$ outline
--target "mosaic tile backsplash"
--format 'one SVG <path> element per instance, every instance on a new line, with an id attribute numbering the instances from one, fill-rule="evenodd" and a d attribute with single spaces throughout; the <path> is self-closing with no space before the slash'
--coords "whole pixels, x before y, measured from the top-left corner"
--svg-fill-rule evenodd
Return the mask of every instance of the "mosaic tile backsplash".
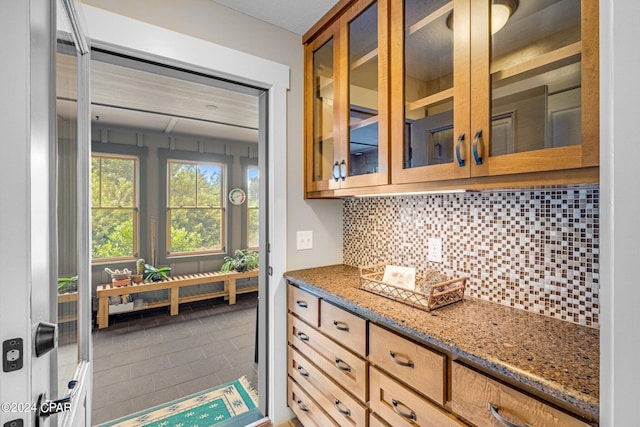
<path id="1" fill-rule="evenodd" d="M 450 277 L 468 276 L 466 295 L 595 328 L 599 328 L 599 190 L 596 185 L 572 188 L 411 196 L 352 198 L 344 199 L 344 264 L 356 266 L 384 262 L 416 268 L 419 275 L 433 268 Z M 442 238 L 443 263 L 428 262 L 428 241 L 430 237 Z"/>

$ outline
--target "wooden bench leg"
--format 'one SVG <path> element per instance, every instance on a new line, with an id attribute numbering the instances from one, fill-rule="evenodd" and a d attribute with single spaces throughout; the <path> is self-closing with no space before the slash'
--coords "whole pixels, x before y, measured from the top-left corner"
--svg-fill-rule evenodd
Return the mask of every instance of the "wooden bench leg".
<path id="1" fill-rule="evenodd" d="M 236 304 L 236 282 L 235 278 L 231 278 L 230 277 L 228 286 L 229 296 L 229 304 L 232 305 Z"/>
<path id="2" fill-rule="evenodd" d="M 108 303 L 108 297 L 100 297 L 99 300 L 98 311 L 97 315 L 98 321 L 98 325 L 99 329 L 102 329 L 108 327 L 109 318 Z"/>
<path id="3" fill-rule="evenodd" d="M 179 287 L 174 287 L 169 289 L 170 295 L 170 313 L 173 317 L 179 313 Z"/>

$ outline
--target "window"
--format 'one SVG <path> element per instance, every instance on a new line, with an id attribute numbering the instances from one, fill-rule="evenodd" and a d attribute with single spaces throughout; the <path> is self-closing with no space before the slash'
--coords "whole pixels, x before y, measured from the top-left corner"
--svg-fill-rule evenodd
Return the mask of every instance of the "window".
<path id="1" fill-rule="evenodd" d="M 168 186 L 167 201 L 167 246 L 169 255 L 179 255 L 222 252 L 225 246 L 224 186 L 225 165 L 221 164 L 190 161 L 168 160 L 167 165 Z"/>
<path id="2" fill-rule="evenodd" d="M 247 169 L 247 247 L 253 249 L 258 248 L 259 244 L 259 170 L 257 166 L 248 166 Z"/>
<path id="3" fill-rule="evenodd" d="M 94 154 L 92 158 L 91 182 L 92 226 L 92 257 L 94 262 L 118 259 L 131 259 L 136 257 L 138 252 L 138 223 L 139 219 L 138 194 L 138 157 L 129 156 Z"/>

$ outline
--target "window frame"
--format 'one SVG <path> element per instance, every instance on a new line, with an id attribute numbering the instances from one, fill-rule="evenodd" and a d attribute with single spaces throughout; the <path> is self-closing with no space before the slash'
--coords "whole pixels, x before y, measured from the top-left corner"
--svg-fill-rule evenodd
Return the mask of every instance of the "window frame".
<path id="1" fill-rule="evenodd" d="M 102 258 L 96 258 L 91 255 L 91 261 L 92 265 L 105 264 L 123 262 L 130 262 L 140 257 L 141 237 L 146 230 L 146 226 L 142 220 L 142 207 L 144 204 L 141 188 L 144 188 L 143 183 L 144 170 L 146 170 L 146 158 L 147 150 L 143 147 L 138 147 L 120 146 L 113 144 L 92 143 L 91 161 L 95 157 L 115 159 L 130 159 L 134 161 L 134 201 L 135 205 L 133 208 L 134 215 L 133 222 L 133 254 L 129 256 Z M 95 208 L 91 199 L 91 221 L 93 224 L 93 213 Z M 129 207 L 123 209 L 132 209 Z M 93 248 L 93 239 L 92 241 L 92 250 Z"/>
<path id="2" fill-rule="evenodd" d="M 245 209 L 243 209 L 242 220 L 242 240 L 245 248 L 252 250 L 259 250 L 259 229 L 258 232 L 258 246 L 249 246 L 249 210 L 253 209 L 257 210 L 259 217 L 260 207 L 261 209 L 259 197 L 257 201 L 258 206 L 254 208 L 250 208 L 248 201 L 249 191 L 248 172 L 250 168 L 258 171 L 258 178 L 260 181 L 260 170 L 257 158 L 252 158 L 244 157 L 240 159 L 243 167 L 243 185 L 247 193 L 247 200 Z"/>
<path id="3" fill-rule="evenodd" d="M 168 264 L 170 260 L 201 257 L 220 258 L 226 254 L 229 247 L 228 232 L 233 222 L 228 213 L 228 203 L 227 196 L 229 181 L 233 171 L 233 157 L 221 154 L 205 153 L 198 151 L 189 151 L 169 149 L 159 149 L 158 154 L 158 165 L 160 174 L 159 199 L 160 217 L 158 223 L 158 262 Z M 168 168 L 170 162 L 178 162 L 202 164 L 218 164 L 223 166 L 221 203 L 222 219 L 221 234 L 222 248 L 218 251 L 178 252 L 170 253 L 169 188 L 169 175 Z"/>

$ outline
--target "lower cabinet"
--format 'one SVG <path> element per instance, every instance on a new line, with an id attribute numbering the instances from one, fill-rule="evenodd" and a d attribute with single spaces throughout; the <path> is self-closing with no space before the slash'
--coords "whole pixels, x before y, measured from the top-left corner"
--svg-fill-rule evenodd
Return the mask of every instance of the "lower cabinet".
<path id="1" fill-rule="evenodd" d="M 485 375 L 456 362 L 452 362 L 452 410 L 474 424 L 480 426 L 494 426 L 499 427 L 510 426 L 561 427 L 586 427 L 590 425 L 585 423 L 574 417 L 556 409 L 543 402 L 528 396 L 509 386 L 503 384 Z"/>
<path id="2" fill-rule="evenodd" d="M 390 425 L 395 426 L 446 427 L 455 427 L 466 426 L 452 415 L 409 388 L 403 385 L 391 377 L 386 375 L 374 367 L 370 367 L 370 404 L 371 410 Z"/>
<path id="3" fill-rule="evenodd" d="M 388 427 L 392 426 L 437 427 L 477 426 L 482 427 L 526 426 L 545 427 L 582 427 L 593 426 L 542 401 L 454 360 L 443 351 L 428 347 L 371 322 L 289 284 L 288 323 L 288 404 L 303 426 Z"/>

